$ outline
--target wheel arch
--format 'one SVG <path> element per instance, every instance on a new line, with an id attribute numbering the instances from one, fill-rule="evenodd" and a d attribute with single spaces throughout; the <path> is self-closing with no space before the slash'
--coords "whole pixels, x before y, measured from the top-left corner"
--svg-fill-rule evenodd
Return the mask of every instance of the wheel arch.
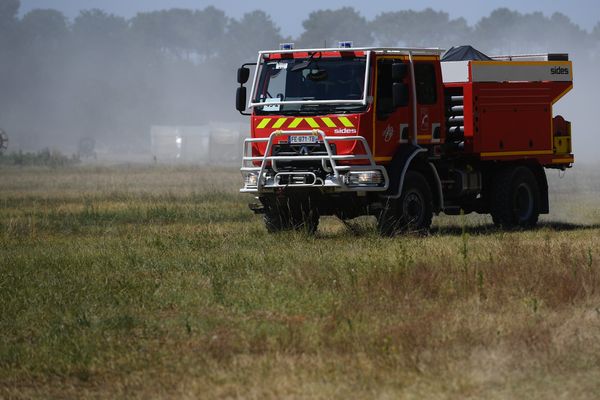
<path id="1" fill-rule="evenodd" d="M 387 168 L 388 175 L 390 180 L 389 188 L 387 192 L 388 197 L 396 199 L 400 197 L 402 192 L 405 177 L 408 170 L 413 170 L 419 172 L 424 175 L 430 187 L 433 198 L 433 211 L 437 214 L 443 209 L 443 193 L 440 179 L 435 165 L 428 161 L 426 156 L 428 149 L 418 146 L 408 145 L 398 151 Z"/>

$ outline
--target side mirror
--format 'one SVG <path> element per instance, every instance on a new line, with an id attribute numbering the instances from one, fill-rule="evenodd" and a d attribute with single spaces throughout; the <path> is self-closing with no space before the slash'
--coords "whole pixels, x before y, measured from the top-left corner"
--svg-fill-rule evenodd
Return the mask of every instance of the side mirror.
<path id="1" fill-rule="evenodd" d="M 236 109 L 240 112 L 244 112 L 246 108 L 246 100 L 247 96 L 246 87 L 242 86 L 237 88 L 236 93 Z"/>
<path id="2" fill-rule="evenodd" d="M 248 81 L 250 72 L 249 68 L 245 67 L 240 67 L 237 71 L 237 82 L 240 84 L 244 84 Z"/>
<path id="3" fill-rule="evenodd" d="M 400 82 L 407 76 L 408 70 L 408 65 L 404 63 L 393 63 L 392 66 L 392 78 L 393 82 Z"/>
<path id="4" fill-rule="evenodd" d="M 393 84 L 392 92 L 393 98 L 393 104 L 394 108 L 399 107 L 407 106 L 409 101 L 409 94 L 408 87 L 406 84 L 397 82 Z"/>
<path id="5" fill-rule="evenodd" d="M 393 101 L 391 98 L 387 97 L 383 97 L 383 98 L 378 99 L 377 106 L 377 114 L 379 119 L 384 119 L 394 112 L 394 108 Z"/>

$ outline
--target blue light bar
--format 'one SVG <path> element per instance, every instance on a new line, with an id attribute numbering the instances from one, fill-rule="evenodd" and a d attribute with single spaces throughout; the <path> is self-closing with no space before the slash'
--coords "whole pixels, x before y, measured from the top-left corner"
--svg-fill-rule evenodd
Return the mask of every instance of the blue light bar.
<path id="1" fill-rule="evenodd" d="M 294 48 L 294 43 L 281 43 L 280 46 L 280 50 L 293 50 Z"/>
<path id="2" fill-rule="evenodd" d="M 352 48 L 353 46 L 353 41 L 341 41 L 339 42 L 338 43 L 338 47 L 341 48 Z"/>

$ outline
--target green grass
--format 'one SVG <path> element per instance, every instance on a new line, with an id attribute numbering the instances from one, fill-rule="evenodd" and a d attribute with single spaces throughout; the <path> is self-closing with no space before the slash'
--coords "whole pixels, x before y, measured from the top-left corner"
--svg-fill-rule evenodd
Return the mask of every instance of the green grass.
<path id="1" fill-rule="evenodd" d="M 405 236 L 387 240 L 376 235 L 372 219 L 354 221 L 351 230 L 333 218 L 324 218 L 315 238 L 301 233 L 267 234 L 260 220 L 245 207 L 250 198 L 236 193 L 240 179 L 237 170 L 154 167 L 25 169 L 3 167 L 0 188 L 0 397 L 199 398 L 595 398 L 600 391 L 600 226 L 598 176 L 593 170 L 575 171 L 562 180 L 551 179 L 553 214 L 544 218 L 539 229 L 523 232 L 497 232 L 486 216 L 436 217 L 433 232 L 429 237 Z"/>

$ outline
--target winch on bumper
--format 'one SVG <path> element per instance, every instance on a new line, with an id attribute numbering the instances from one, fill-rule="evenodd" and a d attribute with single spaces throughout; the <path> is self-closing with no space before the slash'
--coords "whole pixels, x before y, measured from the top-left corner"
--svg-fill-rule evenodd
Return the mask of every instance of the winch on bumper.
<path id="1" fill-rule="evenodd" d="M 282 188 L 320 188 L 327 191 L 346 192 L 386 191 L 390 180 L 384 167 L 376 164 L 366 140 L 363 136 L 326 136 L 323 131 L 317 129 L 312 130 L 273 131 L 268 138 L 249 138 L 244 141 L 242 164 L 241 172 L 244 179 L 244 186 L 239 192 L 257 194 L 275 191 Z M 315 138 L 306 144 L 322 144 L 325 151 L 301 151 L 297 154 L 290 154 L 289 152 L 273 153 L 274 147 L 278 145 L 273 140 L 282 135 L 297 136 L 298 140 L 293 142 L 302 145 L 302 138 L 306 138 L 308 134 Z M 360 142 L 363 149 L 362 154 L 347 154 L 341 155 L 335 154 L 335 142 L 352 141 Z M 265 151 L 263 156 L 252 156 L 252 149 L 253 143 L 266 143 Z M 318 168 L 285 168 L 286 163 L 302 163 L 317 164 Z M 338 165 L 340 161 L 358 161 L 365 162 L 361 165 Z"/>

